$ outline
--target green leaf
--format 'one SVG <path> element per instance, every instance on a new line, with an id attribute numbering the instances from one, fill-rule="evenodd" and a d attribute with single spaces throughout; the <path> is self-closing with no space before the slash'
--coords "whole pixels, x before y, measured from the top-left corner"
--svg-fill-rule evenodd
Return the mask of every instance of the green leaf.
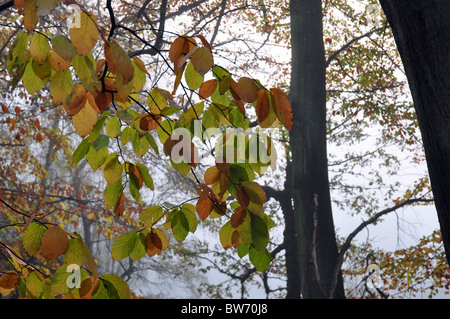
<path id="1" fill-rule="evenodd" d="M 70 238 L 69 240 L 69 244 L 67 249 L 63 256 L 63 259 L 64 263 L 69 264 L 76 264 L 80 266 L 83 264 L 84 258 L 83 246 L 81 241 L 77 238 Z"/>
<path id="2" fill-rule="evenodd" d="M 139 163 L 135 163 L 138 168 L 144 183 L 149 189 L 154 190 L 154 187 L 153 180 L 148 171 L 148 168 L 144 165 Z"/>
<path id="3" fill-rule="evenodd" d="M 188 219 L 187 219 L 185 214 L 179 210 L 175 210 L 171 215 L 171 226 L 175 239 L 181 242 L 185 239 L 189 232 L 190 227 Z"/>
<path id="4" fill-rule="evenodd" d="M 104 111 L 97 119 L 97 121 L 94 127 L 90 133 L 88 139 L 89 143 L 94 143 L 97 139 L 101 133 L 103 129 L 104 124 L 107 118 L 107 115 L 109 111 Z"/>
<path id="5" fill-rule="evenodd" d="M 186 127 L 195 119 L 199 119 L 202 114 L 204 106 L 204 102 L 203 101 L 201 102 L 196 104 L 192 106 L 185 112 L 180 115 L 179 119 L 176 124 L 176 127 Z"/>
<path id="6" fill-rule="evenodd" d="M 270 254 L 267 250 L 263 251 L 263 252 L 258 249 L 257 249 L 252 245 L 250 245 L 249 252 L 249 258 L 251 262 L 255 267 L 258 271 L 264 272 L 268 270 L 271 262 L 272 258 Z"/>
<path id="7" fill-rule="evenodd" d="M 131 231 L 122 234 L 115 239 L 112 245 L 111 251 L 113 260 L 117 261 L 129 257 L 133 250 L 138 239 L 137 231 Z"/>
<path id="8" fill-rule="evenodd" d="M 162 207 L 158 206 L 153 206 L 145 208 L 141 213 L 140 212 L 139 218 L 144 224 L 145 226 L 149 227 L 153 227 L 156 222 L 160 220 L 160 219 L 163 215 L 163 211 Z"/>
<path id="9" fill-rule="evenodd" d="M 148 150 L 150 145 L 148 139 L 145 137 L 140 137 L 138 132 L 132 128 L 131 133 L 131 139 L 133 150 L 137 156 L 141 157 L 142 156 L 146 154 Z"/>
<path id="10" fill-rule="evenodd" d="M 40 33 L 36 32 L 35 32 L 32 37 L 30 47 L 30 51 L 31 55 L 35 61 L 39 64 L 43 64 L 46 60 L 50 52 L 50 47 L 48 42 L 45 36 Z"/>
<path id="11" fill-rule="evenodd" d="M 101 277 L 101 278 L 106 281 L 112 284 L 116 290 L 121 300 L 122 299 L 129 299 L 131 298 L 131 294 L 129 286 L 127 284 L 122 278 L 115 274 L 106 274 Z"/>
<path id="12" fill-rule="evenodd" d="M 137 180 L 134 178 L 132 174 L 128 174 L 129 176 L 129 189 L 130 193 L 135 200 L 138 201 L 141 199 L 139 190 L 140 190 Z"/>
<path id="13" fill-rule="evenodd" d="M 145 256 L 146 254 L 145 239 L 146 239 L 145 235 L 141 232 L 139 234 L 138 232 L 138 237 L 135 244 L 134 248 L 130 255 L 130 256 L 134 262 L 135 261 L 139 260 Z"/>
<path id="14" fill-rule="evenodd" d="M 71 93 L 72 89 L 72 77 L 71 73 L 69 69 L 59 72 L 55 72 L 50 81 L 50 93 L 55 104 L 63 102 L 67 96 Z"/>
<path id="15" fill-rule="evenodd" d="M 193 233 L 196 231 L 198 223 L 198 219 L 196 214 L 190 209 L 189 209 L 184 206 L 181 209 L 181 211 L 185 216 L 188 221 L 189 226 L 189 230 L 192 234 Z M 194 210 L 195 212 L 195 207 Z"/>
<path id="16" fill-rule="evenodd" d="M 33 65 L 32 60 L 26 65 L 25 70 L 22 76 L 22 82 L 25 88 L 28 92 L 29 94 L 33 94 L 41 90 L 44 86 L 46 82 L 44 81 L 35 74 L 33 70 L 32 63 Z"/>
<path id="17" fill-rule="evenodd" d="M 160 114 L 161 111 L 167 106 L 168 102 L 166 98 L 161 92 L 158 88 L 154 88 L 150 93 L 147 99 L 147 103 L 149 107 L 151 113 L 156 114 Z"/>
<path id="18" fill-rule="evenodd" d="M 114 153 L 112 153 L 110 159 L 105 163 L 104 172 L 104 177 L 105 179 L 108 184 L 113 184 L 120 180 L 123 169 L 123 168 L 118 159 L 118 155 Z"/>
<path id="19" fill-rule="evenodd" d="M 29 292 L 36 298 L 40 296 L 43 291 L 45 284 L 38 276 L 36 271 L 33 271 L 27 276 L 26 281 L 26 287 Z"/>
<path id="20" fill-rule="evenodd" d="M 58 35 L 53 36 L 51 40 L 52 48 L 56 53 L 64 59 L 68 61 L 71 61 L 74 57 L 78 55 L 78 53 L 75 48 L 67 37 L 61 34 L 56 34 Z"/>
<path id="21" fill-rule="evenodd" d="M 200 88 L 201 85 L 204 81 L 204 76 L 198 73 L 195 69 L 192 62 L 186 66 L 186 67 L 184 75 L 185 77 L 186 82 L 189 88 L 194 91 Z"/>
<path id="22" fill-rule="evenodd" d="M 159 155 L 159 150 L 155 140 L 152 135 L 148 132 L 145 135 L 145 137 L 154 151 L 156 155 Z"/>
<path id="23" fill-rule="evenodd" d="M 228 221 L 220 228 L 219 233 L 219 238 L 222 245 L 224 249 L 227 249 L 232 247 L 232 235 L 234 231 L 234 230 L 231 225 L 230 221 Z"/>
<path id="24" fill-rule="evenodd" d="M 112 283 L 102 278 L 100 278 L 101 283 L 102 282 L 104 290 L 103 288 L 103 290 L 102 299 L 120 299 L 119 293 Z"/>
<path id="25" fill-rule="evenodd" d="M 96 170 L 105 163 L 106 160 L 109 152 L 107 147 L 105 147 L 97 151 L 94 147 L 90 147 L 88 152 L 86 155 L 86 159 L 93 170 Z"/>
<path id="26" fill-rule="evenodd" d="M 251 217 L 251 231 L 252 241 L 255 248 L 262 252 L 266 250 L 267 245 L 269 241 L 269 234 L 268 229 L 266 224 L 262 218 L 256 215 L 250 213 Z"/>
<path id="27" fill-rule="evenodd" d="M 131 131 L 132 129 L 131 127 L 127 126 L 122 131 L 120 135 L 120 141 L 122 146 L 126 145 L 130 139 L 131 135 Z"/>
<path id="28" fill-rule="evenodd" d="M 123 190 L 123 186 L 121 180 L 118 180 L 118 181 L 112 184 L 106 186 L 104 193 L 104 197 L 105 205 L 110 208 L 115 206 L 119 200 L 120 197 Z"/>
<path id="29" fill-rule="evenodd" d="M 118 118 L 128 124 L 132 123 L 135 119 L 135 117 L 127 110 L 120 109 L 118 110 L 117 110 L 116 114 Z"/>
<path id="30" fill-rule="evenodd" d="M 237 248 L 238 254 L 238 255 L 241 259 L 242 258 L 248 254 L 249 253 L 250 245 L 248 244 L 242 244 Z"/>
<path id="31" fill-rule="evenodd" d="M 91 145 L 94 149 L 98 151 L 108 146 L 110 142 L 110 140 L 108 136 L 101 134 L 98 137 Z"/>
<path id="32" fill-rule="evenodd" d="M 120 132 L 121 128 L 120 122 L 118 118 L 113 116 L 109 118 L 106 123 L 105 128 L 107 135 L 112 139 L 118 136 Z"/>
<path id="33" fill-rule="evenodd" d="M 23 233 L 22 236 L 22 244 L 26 252 L 31 256 L 38 252 L 40 248 L 41 244 L 41 240 L 43 235 L 47 229 L 47 228 L 40 224 L 36 222 L 32 222 Z"/>
<path id="34" fill-rule="evenodd" d="M 161 143 L 164 144 L 166 141 L 171 135 L 174 129 L 175 124 L 176 122 L 170 119 L 164 119 L 160 124 L 157 129 L 157 133 Z"/>
<path id="35" fill-rule="evenodd" d="M 6 64 L 8 72 L 12 73 L 15 67 L 20 68 L 21 65 L 24 70 L 24 64 L 26 63 L 25 58 L 25 53 L 28 47 L 29 35 L 23 31 L 18 34 L 10 48 L 7 59 Z"/>
<path id="36" fill-rule="evenodd" d="M 91 53 L 87 54 L 89 55 L 84 56 L 76 55 L 72 60 L 72 65 L 76 72 L 79 78 L 88 91 L 93 92 L 95 84 L 98 80 L 96 73 L 96 64 L 94 59 Z"/>

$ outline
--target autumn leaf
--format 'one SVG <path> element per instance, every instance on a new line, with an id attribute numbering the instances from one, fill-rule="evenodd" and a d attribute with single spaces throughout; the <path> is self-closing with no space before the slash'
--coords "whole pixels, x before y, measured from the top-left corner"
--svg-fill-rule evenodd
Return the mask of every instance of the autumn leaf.
<path id="1" fill-rule="evenodd" d="M 202 83 L 202 84 L 199 89 L 199 95 L 202 99 L 206 99 L 210 97 L 213 94 L 217 87 L 217 83 L 218 83 L 217 79 L 211 79 Z"/>
<path id="2" fill-rule="evenodd" d="M 11 289 L 15 287 L 18 281 L 19 277 L 19 275 L 15 272 L 10 272 L 3 274 L 0 278 L 0 288 L 9 289 Z"/>
<path id="3" fill-rule="evenodd" d="M 191 60 L 195 70 L 202 76 L 206 74 L 213 66 L 214 65 L 212 53 L 211 52 L 208 48 L 204 47 L 200 47 L 191 55 Z"/>
<path id="4" fill-rule="evenodd" d="M 57 225 L 55 225 L 48 229 L 44 234 L 41 241 L 41 245 L 40 252 L 47 260 L 54 259 L 62 254 L 66 251 L 68 247 L 69 241 L 67 234 L 64 229 Z"/>
<path id="5" fill-rule="evenodd" d="M 30 53 L 36 63 L 41 64 L 43 64 L 46 60 L 50 52 L 50 47 L 48 42 L 45 36 L 40 33 L 36 32 L 37 33 L 34 33 L 31 40 L 30 49 Z"/>
<path id="6" fill-rule="evenodd" d="M 245 102 L 252 103 L 257 100 L 259 91 L 253 79 L 246 77 L 242 77 L 238 80 L 237 85 L 237 90 L 239 95 Z"/>
<path id="7" fill-rule="evenodd" d="M 98 113 L 91 105 L 87 99 L 85 104 L 77 114 L 72 117 L 72 122 L 77 133 L 83 138 L 89 134 L 92 130 L 97 122 L 97 117 Z"/>
<path id="8" fill-rule="evenodd" d="M 291 106 L 290 102 L 287 96 L 280 89 L 276 88 L 271 88 L 270 91 L 272 94 L 274 101 L 274 110 L 278 119 L 288 130 L 292 129 L 293 122 L 293 118 Z"/>
<path id="9" fill-rule="evenodd" d="M 69 30 L 69 34 L 71 41 L 73 45 L 77 51 L 81 56 L 87 56 L 94 47 L 98 39 L 99 35 L 97 24 L 97 18 L 92 14 L 84 11 L 80 11 L 77 15 L 75 19 L 80 22 L 79 25 L 75 24 L 72 24 Z"/>

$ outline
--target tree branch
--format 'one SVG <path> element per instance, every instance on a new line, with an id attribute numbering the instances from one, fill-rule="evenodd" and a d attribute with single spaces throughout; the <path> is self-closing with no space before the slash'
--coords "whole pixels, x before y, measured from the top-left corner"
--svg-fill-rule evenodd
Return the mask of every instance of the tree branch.
<path id="1" fill-rule="evenodd" d="M 414 204 L 415 203 L 427 203 L 434 202 L 434 199 L 414 198 L 416 199 L 409 199 L 377 213 L 367 220 L 363 222 L 351 233 L 349 235 L 340 250 L 338 256 L 335 268 L 333 275 L 332 286 L 330 287 L 329 298 L 333 297 L 337 282 L 338 275 L 341 270 L 345 253 L 350 247 L 351 242 L 356 236 L 359 232 L 369 225 L 373 223 L 383 216 L 405 206 Z"/>

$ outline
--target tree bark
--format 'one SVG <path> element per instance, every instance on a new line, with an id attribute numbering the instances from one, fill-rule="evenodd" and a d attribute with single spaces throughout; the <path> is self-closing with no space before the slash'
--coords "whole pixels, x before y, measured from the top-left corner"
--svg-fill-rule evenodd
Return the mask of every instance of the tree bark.
<path id="1" fill-rule="evenodd" d="M 429 174 L 442 234 L 447 260 L 450 261 L 450 198 L 449 194 L 450 180 L 450 58 L 450 1 L 446 0 L 379 0 L 392 28 L 398 49 L 403 62 L 413 99 L 422 136 Z"/>
<path id="2" fill-rule="evenodd" d="M 292 105 L 294 122 L 290 137 L 292 157 L 292 192 L 296 227 L 301 289 L 301 298 L 327 298 L 331 284 L 338 253 L 330 199 L 327 159 L 326 114 L 326 64 L 323 39 L 322 6 L 321 0 L 291 0 L 290 5 L 291 29 L 292 64 L 291 86 L 289 96 Z M 340 275 L 333 298 L 344 298 L 344 290 L 341 276 Z"/>

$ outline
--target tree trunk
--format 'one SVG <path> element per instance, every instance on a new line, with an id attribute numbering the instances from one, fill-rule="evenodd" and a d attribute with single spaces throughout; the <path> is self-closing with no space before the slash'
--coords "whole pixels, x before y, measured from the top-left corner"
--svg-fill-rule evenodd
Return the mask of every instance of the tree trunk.
<path id="1" fill-rule="evenodd" d="M 447 257 L 450 261 L 450 198 L 449 194 L 450 180 L 450 58 L 450 1 L 446 0 L 379 0 L 392 28 L 400 55 L 403 62 L 412 95 L 422 136 L 427 162 L 429 174 Z"/>
<path id="2" fill-rule="evenodd" d="M 291 29 L 292 65 L 291 86 L 289 95 L 293 110 L 294 123 L 290 136 L 292 159 L 292 190 L 297 237 L 301 290 L 301 298 L 326 298 L 330 289 L 338 252 L 332 215 L 329 187 L 327 159 L 326 118 L 326 69 L 323 36 L 322 13 L 322 5 L 321 0 L 291 0 L 290 5 Z M 334 296 L 336 298 L 344 298 L 344 292 L 342 278 L 340 275 Z"/>

